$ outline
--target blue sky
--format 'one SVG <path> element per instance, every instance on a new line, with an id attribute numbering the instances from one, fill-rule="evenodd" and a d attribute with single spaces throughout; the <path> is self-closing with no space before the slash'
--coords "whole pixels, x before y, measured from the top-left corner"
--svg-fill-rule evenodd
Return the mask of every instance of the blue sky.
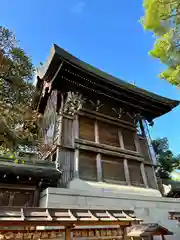
<path id="1" fill-rule="evenodd" d="M 170 98 L 179 99 L 179 90 L 164 81 L 157 78 L 158 73 L 162 70 L 162 65 L 156 60 L 148 56 L 148 51 L 152 48 L 154 39 L 151 33 L 144 31 L 138 20 L 143 15 L 142 0 L 133 0 L 129 1 L 125 0 L 53 0 L 18 0 L 14 1 L 10 0 L 1 0 L 1 6 L 0 23 L 15 32 L 18 40 L 27 53 L 32 57 L 33 63 L 37 66 L 42 61 L 43 63 L 49 54 L 52 43 L 56 43 L 74 55 L 87 62 L 105 71 L 129 82 L 135 82 L 138 86 Z M 180 116 L 180 109 L 176 108 L 175 110 L 161 117 L 155 121 L 155 125 L 151 130 L 152 138 L 168 136 L 171 149 L 176 153 L 180 153 L 179 145 L 180 139 L 180 126 L 178 120 Z"/>

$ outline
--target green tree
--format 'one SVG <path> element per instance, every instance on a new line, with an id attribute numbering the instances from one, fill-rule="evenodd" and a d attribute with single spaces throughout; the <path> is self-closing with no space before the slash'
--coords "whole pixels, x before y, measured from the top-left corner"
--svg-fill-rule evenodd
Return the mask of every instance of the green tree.
<path id="1" fill-rule="evenodd" d="M 154 45 L 154 49 L 150 51 L 150 55 L 160 60 L 160 62 L 166 65 L 167 69 L 160 73 L 159 76 L 162 79 L 164 79 L 174 85 L 179 86 L 180 82 L 180 0 L 144 0 L 143 4 L 145 12 L 144 16 L 141 20 L 145 30 L 149 30 L 153 32 L 156 36 L 156 40 Z"/>
<path id="2" fill-rule="evenodd" d="M 170 173 L 175 169 L 179 167 L 179 156 L 175 157 L 172 152 L 169 148 L 168 139 L 166 138 L 159 138 L 157 139 L 152 141 L 152 144 L 155 152 L 159 167 L 158 169 L 158 173 L 161 179 L 162 178 L 170 178 Z"/>
<path id="3" fill-rule="evenodd" d="M 14 147 L 18 143 L 25 141 L 27 142 L 35 140 L 37 137 L 37 118 L 38 114 L 32 110 L 32 98 L 34 91 L 34 87 L 32 83 L 32 79 L 34 74 L 34 69 L 33 65 L 29 56 L 27 56 L 23 49 L 21 49 L 18 43 L 14 34 L 10 31 L 4 27 L 0 26 L 0 145 L 4 147 Z"/>

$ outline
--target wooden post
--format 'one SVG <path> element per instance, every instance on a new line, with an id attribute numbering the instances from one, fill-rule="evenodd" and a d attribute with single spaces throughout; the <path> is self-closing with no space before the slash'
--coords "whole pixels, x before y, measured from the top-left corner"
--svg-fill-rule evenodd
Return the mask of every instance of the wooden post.
<path id="1" fill-rule="evenodd" d="M 74 126 L 74 135 L 75 139 L 79 139 L 79 116 L 77 115 L 75 115 Z"/>
<path id="2" fill-rule="evenodd" d="M 124 148 L 124 143 L 123 138 L 122 131 L 118 131 L 119 141 L 120 146 L 123 150 Z"/>
<path id="3" fill-rule="evenodd" d="M 74 154 L 74 178 L 79 178 L 79 149 L 75 149 Z M 74 126 L 74 142 L 75 140 L 75 139 L 79 139 L 79 116 L 77 115 L 75 115 Z M 74 143 L 75 145 L 75 142 Z"/>
<path id="4" fill-rule="evenodd" d="M 142 120 L 139 121 L 141 132 L 142 132 L 142 136 L 145 137 L 146 137 L 146 136 L 143 124 Z"/>
<path id="5" fill-rule="evenodd" d="M 101 159 L 101 155 L 99 152 L 96 156 L 96 160 L 97 172 L 97 179 L 98 181 L 102 181 L 102 170 Z M 94 126 L 95 142 L 98 143 L 99 143 L 99 134 L 98 123 L 96 119 Z"/>
<path id="6" fill-rule="evenodd" d="M 59 163 L 60 159 L 60 152 L 62 137 L 62 130 L 63 114 L 64 100 L 64 96 L 65 95 L 61 94 L 61 105 L 60 110 L 58 116 L 58 132 L 57 143 L 56 158 L 56 168 L 59 168 L 60 162 Z"/>
<path id="7" fill-rule="evenodd" d="M 33 205 L 34 207 L 38 207 L 39 206 L 40 194 L 40 187 L 41 186 L 37 186 L 34 192 L 33 199 Z M 38 184 L 40 185 L 42 183 Z"/>
<path id="8" fill-rule="evenodd" d="M 156 189 L 159 189 L 158 184 L 157 176 L 156 176 L 154 167 L 152 167 L 154 177 L 156 186 Z"/>
<path id="9" fill-rule="evenodd" d="M 75 149 L 74 156 L 74 178 L 79 178 L 79 149 Z"/>
<path id="10" fill-rule="evenodd" d="M 101 155 L 99 152 L 96 156 L 96 162 L 97 166 L 96 164 L 97 168 L 97 179 L 98 181 L 102 181 L 102 170 L 101 159 Z"/>
<path id="11" fill-rule="evenodd" d="M 66 227 L 65 230 L 65 240 L 70 240 L 71 238 L 71 231 L 70 227 Z"/>
<path id="12" fill-rule="evenodd" d="M 139 138 L 137 133 L 135 133 L 135 140 L 134 138 L 136 150 L 138 153 L 141 153 L 140 142 L 139 143 Z"/>
<path id="13" fill-rule="evenodd" d="M 147 178 L 146 175 L 144 165 L 144 163 L 141 163 L 140 168 L 143 180 L 143 182 L 146 188 L 148 188 Z"/>
<path id="14" fill-rule="evenodd" d="M 99 136 L 98 123 L 96 120 L 94 126 L 95 142 L 98 143 L 99 143 Z"/>
<path id="15" fill-rule="evenodd" d="M 124 159 L 123 163 L 124 165 L 125 178 L 128 185 L 131 185 L 131 183 L 130 179 L 129 170 L 128 166 L 127 159 Z"/>

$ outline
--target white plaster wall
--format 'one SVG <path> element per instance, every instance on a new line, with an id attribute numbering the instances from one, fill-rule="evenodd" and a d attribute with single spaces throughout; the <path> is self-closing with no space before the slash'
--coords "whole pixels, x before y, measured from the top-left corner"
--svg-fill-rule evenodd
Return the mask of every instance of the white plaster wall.
<path id="1" fill-rule="evenodd" d="M 107 209 L 111 210 L 124 209 L 130 209 L 135 211 L 137 217 L 142 219 L 146 222 L 153 223 L 158 223 L 166 227 L 173 232 L 174 232 L 174 236 L 166 237 L 167 240 L 180 240 L 180 228 L 174 220 L 168 220 L 168 211 L 180 211 L 180 200 L 169 198 L 158 197 L 153 195 L 151 196 L 141 196 L 133 194 L 127 194 L 115 191 L 102 192 L 96 189 L 83 190 L 79 190 L 77 184 L 75 189 L 49 188 L 48 188 L 41 193 L 40 207 L 66 208 L 75 208 L 98 209 Z"/>

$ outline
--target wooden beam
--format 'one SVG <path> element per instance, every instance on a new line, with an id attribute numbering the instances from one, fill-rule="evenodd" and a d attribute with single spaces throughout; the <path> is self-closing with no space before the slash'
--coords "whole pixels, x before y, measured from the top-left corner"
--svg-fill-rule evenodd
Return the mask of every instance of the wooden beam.
<path id="1" fill-rule="evenodd" d="M 99 113 L 94 114 L 93 110 L 92 113 L 82 112 L 83 111 L 77 113 L 80 115 L 85 116 L 86 116 L 90 118 L 98 120 L 103 122 L 112 124 L 117 126 L 120 127 L 136 132 L 136 128 L 132 126 L 124 124 L 121 122 L 117 120 L 119 119 L 115 118 L 112 118 L 104 114 L 101 114 L 101 116 L 99 116 Z"/>
<path id="2" fill-rule="evenodd" d="M 77 143 L 76 146 L 76 148 L 83 150 L 90 151 L 97 153 L 102 153 L 100 154 L 106 155 L 122 158 L 124 158 L 140 162 L 144 161 L 143 160 L 142 158 L 136 157 L 129 155 L 121 153 L 116 152 L 103 149 L 99 149 L 97 148 L 84 145 L 80 144 Z M 151 163 L 147 163 L 147 165 L 152 166 L 152 164 Z"/>
<path id="3" fill-rule="evenodd" d="M 1 221 L 0 222 L 0 227 L 4 227 L 19 226 L 28 226 L 26 225 L 35 226 L 66 226 L 73 226 L 110 226 L 114 225 L 127 226 L 131 226 L 132 221 L 109 221 L 111 220 L 103 221 L 65 221 L 27 221 L 20 220 L 22 221 L 17 220 L 5 221 L 7 220 Z"/>
<path id="4" fill-rule="evenodd" d="M 75 142 L 78 143 L 89 146 L 95 147 L 101 149 L 109 150 L 115 152 L 117 152 L 133 156 L 138 157 L 144 159 L 142 155 L 141 154 L 134 151 L 129 150 L 125 149 L 121 149 L 120 147 L 116 147 L 104 144 L 92 142 L 87 140 L 77 139 L 76 138 Z"/>
<path id="5" fill-rule="evenodd" d="M 127 154 L 122 153 L 113 151 L 114 150 L 108 150 L 95 147 L 81 144 L 77 143 L 76 143 L 75 147 L 79 149 L 84 150 L 91 151 L 96 153 L 100 153 L 104 155 L 114 156 L 117 157 L 124 158 L 124 157 L 128 159 L 135 160 L 141 162 L 143 161 L 143 158 L 139 157 L 132 156 Z M 153 165 L 151 164 L 147 164 L 151 166 Z"/>
<path id="6" fill-rule="evenodd" d="M 102 117 L 102 118 L 111 120 L 120 123 L 118 124 L 126 125 L 133 128 L 134 130 L 135 128 L 135 124 L 131 122 L 120 119 L 118 117 L 114 117 L 106 114 L 91 110 L 84 108 L 82 108 L 80 112 L 81 112 L 93 115 L 94 116 Z"/>
<path id="7" fill-rule="evenodd" d="M 65 229 L 57 229 L 59 228 L 55 229 L 36 229 L 34 226 L 32 230 L 31 227 L 32 226 L 26 226 L 25 225 L 25 229 L 0 229 L 0 233 L 3 233 L 12 232 L 16 234 L 19 233 L 42 233 L 40 232 L 45 233 L 52 233 L 50 232 L 64 233 L 65 231 Z M 20 239 L 22 238 L 18 238 L 16 239 Z M 27 230 L 26 228 L 27 227 Z"/>
<path id="8" fill-rule="evenodd" d="M 1 183 L 0 189 L 1 187 L 1 189 L 4 188 L 6 189 L 7 187 L 10 191 L 10 189 L 13 189 L 18 190 L 16 189 L 21 190 L 35 190 L 36 188 L 35 184 L 34 186 L 25 185 L 21 186 L 18 184 L 11 184 Z"/>
<path id="9" fill-rule="evenodd" d="M 128 185 L 131 185 L 131 183 L 129 171 L 127 160 L 125 157 L 123 161 L 124 166 L 124 170 L 126 181 Z"/>

